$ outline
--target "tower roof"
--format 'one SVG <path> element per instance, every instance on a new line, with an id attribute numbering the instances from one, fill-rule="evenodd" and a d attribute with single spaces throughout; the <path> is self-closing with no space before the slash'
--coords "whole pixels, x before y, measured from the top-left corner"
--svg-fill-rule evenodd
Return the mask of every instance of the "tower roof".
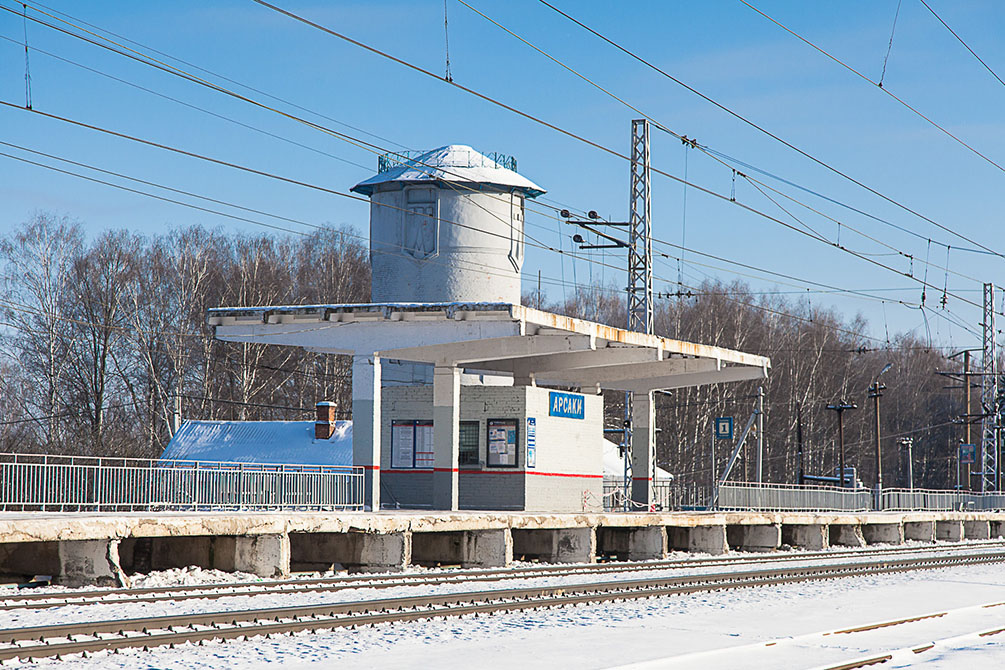
<path id="1" fill-rule="evenodd" d="M 351 190 L 368 196 L 372 195 L 377 185 L 394 182 L 412 183 L 435 182 L 460 183 L 482 186 L 488 185 L 508 189 L 513 188 L 521 190 L 530 198 L 543 194 L 545 190 L 513 170 L 507 169 L 494 160 L 466 145 L 448 145 L 424 153 L 414 158 L 406 158 L 399 164 L 355 185 Z"/>

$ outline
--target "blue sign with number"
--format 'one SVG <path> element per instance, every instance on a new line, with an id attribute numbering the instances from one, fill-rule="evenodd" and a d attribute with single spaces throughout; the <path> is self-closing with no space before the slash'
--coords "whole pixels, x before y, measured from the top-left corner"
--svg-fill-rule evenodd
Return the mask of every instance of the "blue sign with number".
<path id="1" fill-rule="evenodd" d="M 732 440 L 734 435 L 733 428 L 733 417 L 718 417 L 714 419 L 715 433 L 716 438 L 722 440 Z"/>
<path id="2" fill-rule="evenodd" d="M 972 444 L 961 444 L 959 448 L 959 462 L 962 464 L 976 464 L 976 445 Z"/>
<path id="3" fill-rule="evenodd" d="M 577 394 L 552 391 L 549 394 L 549 415 L 552 416 L 576 419 L 584 419 L 585 396 Z"/>

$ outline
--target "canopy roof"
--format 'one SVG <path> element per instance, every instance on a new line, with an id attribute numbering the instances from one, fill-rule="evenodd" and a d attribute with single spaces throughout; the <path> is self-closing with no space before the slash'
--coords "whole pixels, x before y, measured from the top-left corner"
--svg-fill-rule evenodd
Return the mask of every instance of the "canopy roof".
<path id="1" fill-rule="evenodd" d="M 372 195 L 377 185 L 395 182 L 411 183 L 436 182 L 469 184 L 476 188 L 480 186 L 494 186 L 505 190 L 514 189 L 522 190 L 529 198 L 543 194 L 545 190 L 516 172 L 500 165 L 495 161 L 466 145 L 448 145 L 427 152 L 413 159 L 407 159 L 402 163 L 357 184 L 351 190 L 368 196 Z"/>
<path id="2" fill-rule="evenodd" d="M 771 365 L 769 358 L 723 348 L 643 334 L 507 303 L 380 303 L 209 309 L 208 320 L 221 340 L 298 346 L 311 351 L 355 355 L 375 355 L 385 358 L 509 374 L 521 382 L 594 389 L 609 389 L 641 392 L 765 378 Z"/>

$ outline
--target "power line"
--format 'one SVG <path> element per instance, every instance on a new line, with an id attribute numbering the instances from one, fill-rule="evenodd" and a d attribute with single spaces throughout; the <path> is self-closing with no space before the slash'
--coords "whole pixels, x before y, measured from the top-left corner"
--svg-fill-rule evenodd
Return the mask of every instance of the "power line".
<path id="1" fill-rule="evenodd" d="M 492 97 L 454 82 L 448 82 L 442 77 L 419 66 L 394 56 L 298 15 L 262 0 L 252 0 L 259 4 L 300 22 L 427 76 L 455 87 L 476 97 L 616 157 L 630 161 L 629 157 L 617 151 L 528 113 L 511 106 Z M 808 233 L 762 211 L 702 186 L 684 180 L 668 172 L 652 167 L 652 171 L 679 183 L 684 184 L 701 192 L 739 207 L 744 210 L 804 234 Z M 937 286 L 929 285 L 926 281 L 875 260 L 848 248 L 810 235 L 815 239 L 867 262 L 909 278 L 923 285 L 938 290 Z M 956 295 L 952 296 L 975 307 L 983 307 L 977 303 Z"/>
<path id="2" fill-rule="evenodd" d="M 262 105 L 262 104 L 235 93 L 227 90 L 198 78 L 188 74 L 176 69 L 177 68 L 172 68 L 165 71 L 171 72 L 173 74 L 177 74 L 191 81 L 205 85 L 217 90 L 239 98 L 246 101 L 261 107 L 274 111 L 294 120 L 302 122 L 312 127 L 323 130 L 332 134 L 339 138 L 344 139 L 357 146 L 362 146 L 362 147 L 372 151 L 375 149 L 379 149 L 381 148 L 376 146 L 358 139 L 359 138 L 353 138 L 346 136 L 342 133 L 338 133 L 337 131 L 333 131 L 309 122 L 303 120 L 298 117 L 292 116 L 270 107 Z M 896 270 L 890 267 L 867 258 L 864 255 L 841 246 L 837 244 L 832 243 L 825 239 L 817 236 L 815 238 L 837 248 L 863 259 L 890 270 L 900 273 Z M 78 37 L 93 44 L 107 48 L 111 49 L 106 45 L 101 44 L 94 41 L 66 31 L 62 29 L 47 23 L 40 21 L 34 17 L 32 19 L 40 22 L 61 32 L 64 32 L 75 37 Z M 732 198 L 730 200 L 734 202 L 734 204 L 738 204 L 742 207 L 750 211 L 766 217 L 783 225 L 788 225 L 779 220 L 769 216 L 758 210 L 749 207 L 740 203 L 736 203 Z M 556 127 L 552 126 L 558 130 L 578 139 L 580 139 L 601 148 L 610 153 L 617 156 L 625 157 L 612 150 L 602 147 L 596 144 L 563 130 Z M 164 64 L 160 64 L 150 63 L 142 59 L 138 59 L 137 57 L 130 54 L 124 53 L 114 49 L 111 50 L 121 54 L 140 61 L 145 64 L 152 65 L 161 69 L 165 69 Z M 695 186 L 700 190 L 707 193 L 721 198 L 722 196 L 707 189 Z M 681 181 L 680 179 L 674 176 L 659 170 L 655 170 L 656 172 L 676 180 Z M 495 100 L 487 97 L 480 94 L 475 93 L 475 94 L 485 98 L 497 104 L 502 104 Z M 419 68 L 411 66 L 434 77 L 440 79 L 439 77 Z M 535 120 L 541 123 L 545 122 L 525 114 L 523 115 Z M 550 250 L 555 251 L 554 249 L 545 245 L 537 244 L 543 248 L 547 248 Z M 338 194 L 347 197 L 353 197 L 346 194 Z M 95 129 L 94 127 L 83 124 L 85 127 L 89 127 Z M 921 281 L 916 278 L 912 277 L 911 278 L 917 281 Z M 903 255 L 908 256 L 902 252 L 898 252 Z M 470 90 L 463 87 L 460 87 L 465 90 Z M 261 4 L 269 4 L 267 3 L 258 3 Z M 343 36 L 333 33 L 341 37 Z M 290 14 L 284 11 L 283 13 Z M 323 31 L 327 29 L 322 28 Z M 452 84 L 454 82 L 447 82 Z M 528 236 L 532 239 L 534 237 Z M 558 251 L 562 254 L 564 252 Z M 377 53 L 383 53 L 382 51 Z M 516 112 L 522 114 L 522 112 Z M 798 232 L 804 232 L 803 230 Z M 586 260 L 592 260 L 591 258 Z M 326 32 L 331 32 L 330 30 Z M 393 60 L 398 60 L 397 58 Z M 549 123 L 545 125 L 550 125 Z M 748 180 L 749 178 L 745 176 Z M 356 198 L 361 200 L 361 198 Z M 933 286 L 932 288 L 937 288 Z M 953 297 L 958 297 L 957 295 Z M 389 57 L 393 59 L 393 57 Z M 120 136 L 120 134 L 116 134 Z"/>
<path id="3" fill-rule="evenodd" d="M 998 82 L 1005 86 L 1005 82 L 960 36 L 956 31 L 952 29 L 932 7 L 924 0 L 919 0 L 932 14 L 988 71 Z"/>
<path id="4" fill-rule="evenodd" d="M 756 7 L 746 0 L 737 0 L 741 3 L 820 53 L 862 79 L 874 85 L 896 101 L 919 117 L 970 151 L 1001 171 L 1005 172 L 1005 167 L 987 156 L 963 140 L 907 102 L 893 93 L 888 89 L 879 85 L 868 77 L 843 61 L 781 23 Z"/>
<path id="5" fill-rule="evenodd" d="M 932 219 L 884 194 L 793 144 L 693 87 L 644 58 L 545 0 L 538 0 L 544 5 L 635 60 L 665 77 L 752 128 L 762 133 L 822 167 L 895 206 L 929 223 L 994 255 L 1005 258 L 1005 254 L 996 251 Z"/>

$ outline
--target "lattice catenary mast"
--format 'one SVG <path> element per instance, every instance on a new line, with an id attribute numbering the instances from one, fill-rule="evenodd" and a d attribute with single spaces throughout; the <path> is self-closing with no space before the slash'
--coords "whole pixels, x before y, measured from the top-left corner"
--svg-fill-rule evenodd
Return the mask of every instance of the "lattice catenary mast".
<path id="1" fill-rule="evenodd" d="M 632 120 L 631 143 L 631 168 L 629 218 L 628 273 L 627 330 L 651 334 L 654 330 L 652 277 L 650 138 L 649 122 L 645 119 Z M 632 419 L 633 413 L 632 392 L 626 392 L 623 441 L 625 470 L 624 477 L 626 511 L 630 497 L 631 484 L 628 472 L 632 445 Z M 656 472 L 650 463 L 647 473 Z"/>
<path id="2" fill-rule="evenodd" d="M 981 492 L 998 489 L 998 438 L 997 433 L 998 411 L 998 385 L 997 381 L 994 318 L 994 284 L 985 282 L 983 308 L 984 312 L 982 346 L 983 352 L 981 376 L 982 383 L 981 394 L 982 415 L 981 428 Z"/>

